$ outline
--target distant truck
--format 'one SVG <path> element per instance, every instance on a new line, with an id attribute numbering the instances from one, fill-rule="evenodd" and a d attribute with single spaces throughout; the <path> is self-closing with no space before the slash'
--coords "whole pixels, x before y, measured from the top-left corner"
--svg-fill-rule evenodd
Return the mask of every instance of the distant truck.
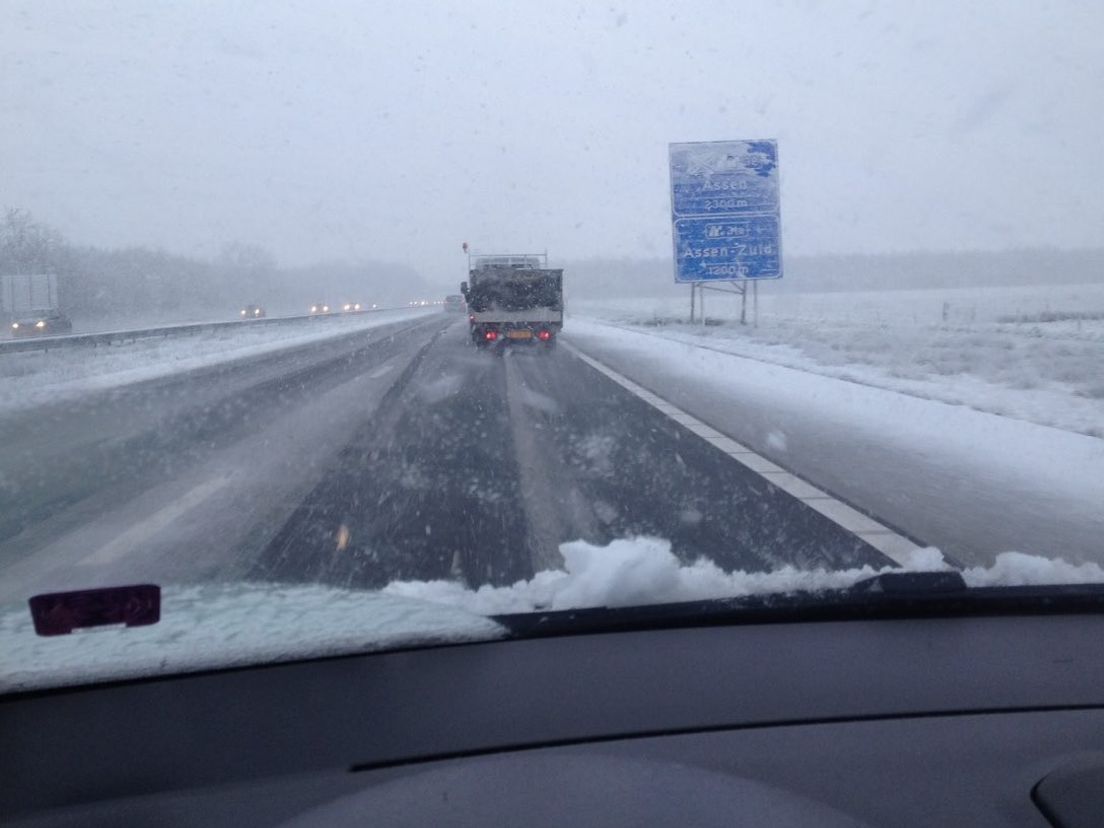
<path id="1" fill-rule="evenodd" d="M 9 321 L 33 311 L 58 308 L 57 282 L 55 274 L 49 273 L 0 274 L 0 310 Z"/>
<path id="2" fill-rule="evenodd" d="M 461 283 L 461 291 L 468 305 L 471 338 L 476 345 L 485 346 L 501 343 L 536 343 L 552 347 L 563 326 L 563 270 L 547 268 L 547 254 L 516 254 L 494 255 L 469 254 L 469 281 Z"/>
<path id="3" fill-rule="evenodd" d="M 14 336 L 30 336 L 71 332 L 72 323 L 58 307 L 57 275 L 49 273 L 0 274 L 0 317 L 8 323 L 9 329 Z"/>
<path id="4" fill-rule="evenodd" d="M 464 311 L 465 307 L 464 296 L 453 294 L 445 297 L 444 302 L 444 311 L 451 313 L 459 313 Z"/>
<path id="5" fill-rule="evenodd" d="M 46 309 L 33 309 L 17 314 L 11 324 L 11 332 L 13 337 L 21 337 L 46 335 L 67 334 L 72 332 L 72 324 L 68 317 L 56 309 L 44 308 Z"/>

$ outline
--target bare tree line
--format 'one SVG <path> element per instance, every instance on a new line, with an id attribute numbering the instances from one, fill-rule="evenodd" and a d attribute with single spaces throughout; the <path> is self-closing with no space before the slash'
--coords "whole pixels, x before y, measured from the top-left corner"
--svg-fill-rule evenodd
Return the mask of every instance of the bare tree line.
<path id="1" fill-rule="evenodd" d="M 344 301 L 386 304 L 403 304 L 425 290 L 421 277 L 409 267 L 384 262 L 326 263 L 297 268 L 282 268 L 266 248 L 245 242 L 228 243 L 213 260 L 186 256 L 148 247 L 109 249 L 71 243 L 58 231 L 21 208 L 7 208 L 0 220 L 0 273 L 56 273 L 60 308 L 76 318 L 163 321 L 233 317 L 244 304 L 258 303 L 277 313 L 301 313 L 310 302 L 323 301 L 336 305 Z"/>

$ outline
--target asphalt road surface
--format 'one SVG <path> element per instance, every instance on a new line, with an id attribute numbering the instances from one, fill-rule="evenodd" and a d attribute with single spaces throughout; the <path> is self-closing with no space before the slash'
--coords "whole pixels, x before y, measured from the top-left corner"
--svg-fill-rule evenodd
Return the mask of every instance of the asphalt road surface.
<path id="1" fill-rule="evenodd" d="M 364 331 L 284 353 L 228 363 L 1 419 L 0 469 L 0 600 L 22 600 L 35 592 L 144 581 L 167 583 L 244 580 L 378 587 L 396 579 L 459 579 L 471 586 L 507 584 L 561 564 L 559 544 L 580 539 L 600 544 L 631 535 L 668 537 L 682 561 L 707 557 L 725 569 L 769 570 L 782 565 L 838 567 L 887 564 L 885 557 L 630 394 L 563 348 L 514 347 L 499 352 L 470 345 L 464 318 L 441 314 Z"/>

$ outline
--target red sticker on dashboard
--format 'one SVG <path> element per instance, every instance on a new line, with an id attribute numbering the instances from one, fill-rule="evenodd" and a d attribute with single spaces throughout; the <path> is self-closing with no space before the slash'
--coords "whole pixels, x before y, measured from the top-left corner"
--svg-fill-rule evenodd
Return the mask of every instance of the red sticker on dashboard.
<path id="1" fill-rule="evenodd" d="M 156 624 L 160 618 L 160 587 L 154 584 L 133 585 L 42 594 L 28 599 L 36 633 L 41 636 L 65 635 L 76 629 L 110 625 L 142 626 Z"/>

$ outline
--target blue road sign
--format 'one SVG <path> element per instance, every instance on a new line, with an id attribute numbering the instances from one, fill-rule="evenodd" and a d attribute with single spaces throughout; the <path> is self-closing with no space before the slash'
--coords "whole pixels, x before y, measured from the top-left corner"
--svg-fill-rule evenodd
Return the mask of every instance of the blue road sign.
<path id="1" fill-rule="evenodd" d="M 781 238 L 777 149 L 775 140 L 670 144 L 670 165 L 673 232 L 676 282 L 728 281 L 746 279 L 772 279 L 782 277 Z"/>

